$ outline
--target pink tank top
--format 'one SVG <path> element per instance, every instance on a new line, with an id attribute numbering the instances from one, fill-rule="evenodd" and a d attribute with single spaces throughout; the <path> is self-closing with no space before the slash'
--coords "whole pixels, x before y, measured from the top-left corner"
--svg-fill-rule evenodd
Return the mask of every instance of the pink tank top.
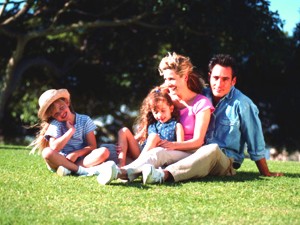
<path id="1" fill-rule="evenodd" d="M 180 121 L 183 127 L 184 131 L 184 140 L 189 140 L 193 138 L 195 123 L 195 117 L 196 115 L 204 110 L 209 109 L 213 112 L 214 108 L 212 104 L 208 98 L 200 94 L 198 94 L 195 98 L 193 104 L 188 107 L 184 108 L 180 110 Z"/>

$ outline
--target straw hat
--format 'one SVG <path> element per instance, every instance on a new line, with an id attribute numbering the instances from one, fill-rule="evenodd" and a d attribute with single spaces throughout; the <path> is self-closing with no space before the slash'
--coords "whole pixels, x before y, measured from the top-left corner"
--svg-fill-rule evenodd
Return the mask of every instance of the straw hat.
<path id="1" fill-rule="evenodd" d="M 50 105 L 55 101 L 61 98 L 64 98 L 70 101 L 70 95 L 67 89 L 57 89 L 59 90 L 53 89 L 51 89 L 46 91 L 40 96 L 39 101 L 39 106 L 38 117 L 42 120 L 46 120 L 48 119 L 43 117 L 45 117 L 45 113 Z"/>

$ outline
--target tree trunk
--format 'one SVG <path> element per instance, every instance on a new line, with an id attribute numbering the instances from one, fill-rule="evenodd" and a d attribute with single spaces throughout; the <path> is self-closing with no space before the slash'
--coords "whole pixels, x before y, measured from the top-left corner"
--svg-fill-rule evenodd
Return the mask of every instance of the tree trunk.
<path id="1" fill-rule="evenodd" d="M 0 125 L 1 123 L 0 130 L 0 135 L 2 132 L 2 123 L 4 115 L 4 111 L 6 104 L 16 87 L 16 83 L 17 83 L 15 79 L 17 78 L 17 80 L 22 78 L 21 77 L 19 77 L 23 75 L 18 74 L 18 78 L 16 77 L 15 70 L 23 55 L 26 44 L 28 43 L 29 39 L 22 37 L 21 37 L 17 39 L 17 44 L 16 49 L 13 53 L 11 58 L 10 59 L 7 64 L 6 71 L 0 86 L 1 89 L 0 94 Z"/>

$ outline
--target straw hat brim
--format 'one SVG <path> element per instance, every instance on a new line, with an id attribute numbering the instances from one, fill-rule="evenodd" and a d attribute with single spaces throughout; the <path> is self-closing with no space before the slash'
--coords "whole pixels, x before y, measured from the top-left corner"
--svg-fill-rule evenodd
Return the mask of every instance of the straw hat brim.
<path id="1" fill-rule="evenodd" d="M 40 107 L 38 113 L 38 117 L 43 120 L 44 120 L 48 119 L 43 117 L 45 117 L 45 113 L 51 104 L 57 100 L 61 98 L 64 98 L 70 101 L 70 95 L 67 89 L 57 89 L 59 90 L 53 89 L 51 89 L 46 91 L 40 96 L 39 101 L 39 105 Z"/>

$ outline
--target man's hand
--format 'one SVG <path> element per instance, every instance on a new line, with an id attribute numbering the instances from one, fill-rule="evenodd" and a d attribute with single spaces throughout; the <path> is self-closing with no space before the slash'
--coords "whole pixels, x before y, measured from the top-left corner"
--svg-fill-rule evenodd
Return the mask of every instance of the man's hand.
<path id="1" fill-rule="evenodd" d="M 261 175 L 270 177 L 273 176 L 277 177 L 279 176 L 283 176 L 283 173 L 275 172 L 270 172 L 265 158 L 263 158 L 257 161 L 255 161 L 256 164 Z"/>

